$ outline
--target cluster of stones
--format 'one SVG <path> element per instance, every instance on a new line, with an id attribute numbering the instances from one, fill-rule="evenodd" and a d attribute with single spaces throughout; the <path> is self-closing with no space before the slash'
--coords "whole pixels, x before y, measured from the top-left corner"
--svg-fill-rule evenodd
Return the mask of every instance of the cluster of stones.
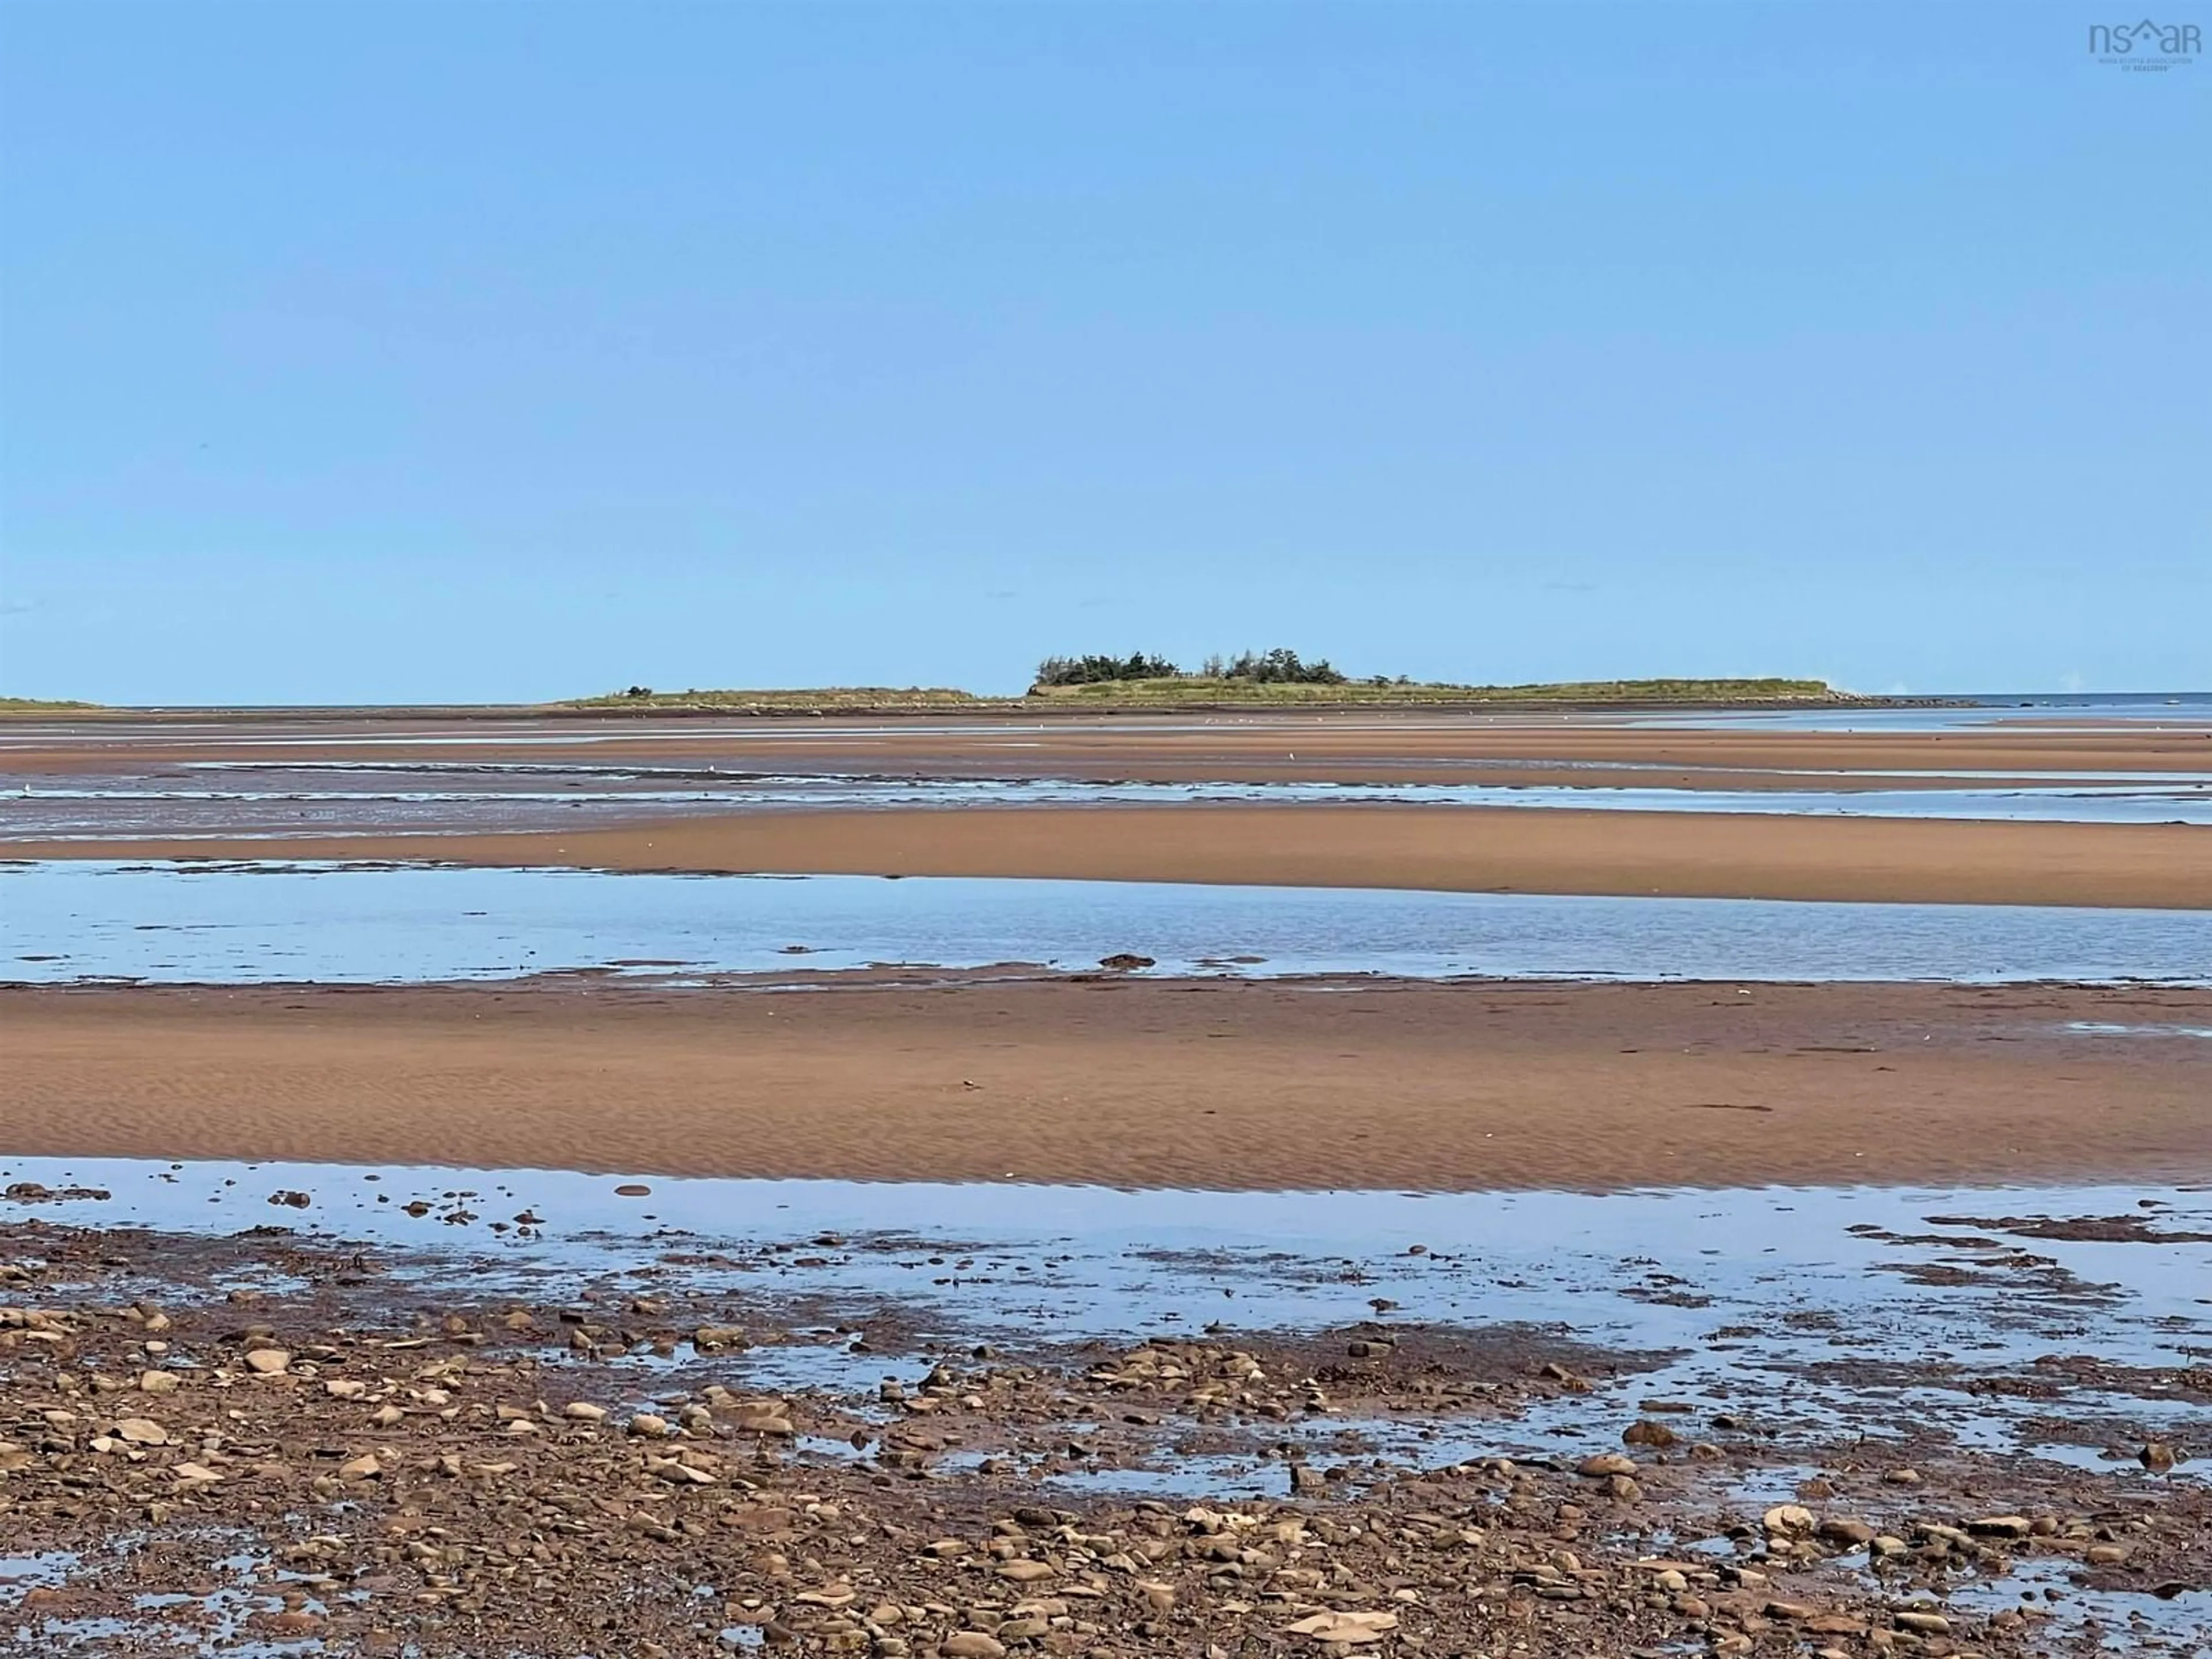
<path id="1" fill-rule="evenodd" d="M 936 1365 L 914 1382 L 885 1382 L 868 1407 L 696 1382 L 642 1400 L 623 1333 L 582 1314 L 448 1314 L 399 1334 L 253 1322 L 187 1338 L 159 1307 L 0 1309 L 0 1519 L 18 1547 L 97 1548 L 123 1533 L 157 1540 L 132 1560 L 129 1589 L 209 1528 L 251 1531 L 265 1553 L 252 1634 L 325 1640 L 338 1650 L 459 1654 L 556 1638 L 566 1651 L 674 1656 L 757 1638 L 800 1650 L 979 1659 L 1010 1653 L 1370 1651 L 1622 1655 L 1674 1644 L 1732 1655 L 1776 1646 L 1843 1656 L 2025 1652 L 2034 1630 L 2019 1613 L 1962 1618 L 1925 1594 L 1924 1581 L 1966 1565 L 1993 1572 L 2021 1550 L 2069 1555 L 2090 1568 L 2125 1563 L 2129 1526 L 2080 1515 L 1954 1515 L 1878 1526 L 1788 1504 L 1738 1522 L 1738 1559 L 1674 1559 L 1620 1547 L 1717 1449 L 1641 1417 L 1621 1436 L 1628 1449 L 1559 1468 L 1497 1457 L 1363 1486 L 1322 1480 L 1290 1462 L 1280 1500 L 1044 1507 L 987 1459 L 945 1470 L 956 1441 L 1070 1437 L 1069 1423 L 1109 1414 L 1134 1430 L 1329 1414 L 1356 1377 L 1223 1344 L 1148 1342 L 1071 1372 L 1038 1365 Z M 21 1599 L 31 1620 L 102 1610 L 99 1574 Z M 1496 1404 L 1498 1384 L 1427 1376 L 1401 1389 L 1406 1401 Z M 690 1331 L 695 1366 L 744 1349 L 747 1334 L 725 1324 Z M 1863 1551 L 1874 1588 L 1820 1577 L 1826 1563 Z M 1575 1394 L 1588 1385 L 1555 1364 L 1528 1384 Z M 1387 1359 L 1389 1339 L 1361 1336 L 1354 1361 Z M 825 1456 L 838 1438 L 873 1456 Z"/>

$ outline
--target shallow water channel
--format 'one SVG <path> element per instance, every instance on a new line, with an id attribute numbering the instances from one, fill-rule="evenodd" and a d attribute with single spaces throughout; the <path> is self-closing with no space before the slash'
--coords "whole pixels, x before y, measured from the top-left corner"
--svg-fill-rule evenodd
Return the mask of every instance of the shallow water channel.
<path id="1" fill-rule="evenodd" d="M 1723 1188 L 1616 1194 L 1125 1191 L 1092 1188 L 635 1177 L 566 1172 L 17 1158 L 0 1162 L 0 1218 L 207 1235 L 268 1227 L 396 1250 L 420 1291 L 570 1300 L 583 1287 L 726 1297 L 732 1317 L 867 1328 L 893 1311 L 919 1352 L 994 1343 L 1016 1351 L 1206 1333 L 1310 1333 L 1356 1326 L 1522 1333 L 1622 1358 L 1617 1381 L 1508 1422 L 1319 1424 L 1333 1437 L 1357 1430 L 1380 1452 L 1432 1466 L 1489 1455 L 1602 1450 L 1628 1401 L 1654 1395 L 1694 1399 L 1799 1441 L 1935 1433 L 1963 1445 L 2134 1474 L 2104 1454 L 2148 1437 L 2212 1442 L 2212 1412 L 2160 1377 L 2212 1362 L 2212 1188 Z M 749 1387 L 867 1392 L 915 1360 L 830 1342 L 757 1348 L 724 1363 Z M 1112 1474 L 1133 1490 L 1195 1489 L 1223 1474 L 1203 1466 Z M 640 1395 L 664 1361 L 640 1354 Z M 1989 1385 L 2027 1376 L 2036 1389 Z"/>
<path id="2" fill-rule="evenodd" d="M 21 861 L 0 865 L 0 978 L 18 982 L 433 982 L 586 970 L 676 977 L 808 975 L 890 965 L 957 970 L 1010 967 L 1085 971 L 1116 952 L 1152 957 L 1156 975 L 1485 976 L 1605 980 L 1901 981 L 2212 983 L 2212 912 L 1563 896 L 953 878 L 687 876 L 545 869 L 266 862 Z"/>
<path id="3" fill-rule="evenodd" d="M 0 842 L 322 836 L 385 833 L 470 833 L 549 830 L 734 812 L 1045 805 L 1090 807 L 1212 804 L 1509 807 L 2083 823 L 2212 823 L 2212 779 L 2197 772 L 2027 775 L 1875 787 L 1845 773 L 1778 772 L 1768 787 L 1656 787 L 1629 781 L 1639 769 L 1617 763 L 1528 762 L 1582 775 L 1575 783 L 1236 781 L 1168 782 L 1016 777 L 931 778 L 888 774 L 758 774 L 701 764 L 593 764 L 580 762 L 189 762 L 179 777 L 84 777 L 22 786 L 0 797 Z M 1486 767 L 1510 772 L 1516 763 L 1488 761 Z"/>

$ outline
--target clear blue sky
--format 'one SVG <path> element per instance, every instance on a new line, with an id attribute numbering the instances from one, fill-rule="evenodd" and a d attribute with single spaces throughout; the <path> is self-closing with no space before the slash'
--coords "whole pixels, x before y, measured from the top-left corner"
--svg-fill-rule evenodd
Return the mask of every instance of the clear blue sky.
<path id="1" fill-rule="evenodd" d="M 2124 74 L 2087 53 L 2096 5 L 1176 3 L 87 3 L 7 0 L 0 282 L 0 691 L 139 702 L 528 698 L 615 687 L 916 682 L 1015 690 L 1043 651 L 1290 645 L 1361 672 L 1485 680 L 1802 671 L 1863 690 L 2158 689 L 2212 684 L 2212 57 L 2166 74 Z M 2160 9 L 2212 31 L 2212 6 Z"/>

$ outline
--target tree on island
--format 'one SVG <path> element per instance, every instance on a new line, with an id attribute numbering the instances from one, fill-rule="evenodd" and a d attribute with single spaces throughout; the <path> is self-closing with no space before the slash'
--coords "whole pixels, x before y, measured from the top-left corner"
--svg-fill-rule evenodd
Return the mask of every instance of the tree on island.
<path id="1" fill-rule="evenodd" d="M 1182 672 L 1175 663 L 1163 657 L 1133 652 L 1127 659 L 1099 654 L 1070 657 L 1055 656 L 1045 658 L 1038 665 L 1035 684 L 1045 686 L 1066 686 L 1111 682 L 1181 678 Z"/>
<path id="2" fill-rule="evenodd" d="M 1244 651 L 1231 662 L 1222 678 L 1258 684 L 1289 684 L 1335 685 L 1345 684 L 1347 678 L 1323 658 L 1308 665 L 1295 650 L 1278 647 L 1260 654 Z"/>
<path id="3" fill-rule="evenodd" d="M 1166 657 L 1137 652 L 1125 658 L 1102 654 L 1048 657 L 1039 664 L 1034 684 L 1043 688 L 1133 681 L 1191 678 L 1237 681 L 1252 684 L 1345 684 L 1348 678 L 1323 658 L 1308 664 L 1295 650 L 1277 647 L 1260 653 L 1248 650 L 1226 661 L 1218 653 L 1208 657 L 1196 676 L 1188 675 Z"/>

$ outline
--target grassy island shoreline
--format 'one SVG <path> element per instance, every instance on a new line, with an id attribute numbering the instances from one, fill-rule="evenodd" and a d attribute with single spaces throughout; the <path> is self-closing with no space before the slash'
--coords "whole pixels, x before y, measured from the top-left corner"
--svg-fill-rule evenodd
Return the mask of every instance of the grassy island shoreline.
<path id="1" fill-rule="evenodd" d="M 1218 676 L 1179 674 L 1032 686 L 1020 696 L 991 696 L 950 688 L 832 687 L 807 690 L 693 689 L 672 693 L 638 688 L 546 705 L 550 710 L 586 711 L 759 713 L 1093 713 L 1115 710 L 1177 711 L 1284 708 L 1321 710 L 1417 707 L 1442 708 L 1498 705 L 1648 707 L 1931 706 L 1948 700 L 1875 697 L 1838 690 L 1822 680 L 1780 677 L 1610 680 L 1489 686 L 1381 679 L 1310 682 L 1262 681 Z"/>

